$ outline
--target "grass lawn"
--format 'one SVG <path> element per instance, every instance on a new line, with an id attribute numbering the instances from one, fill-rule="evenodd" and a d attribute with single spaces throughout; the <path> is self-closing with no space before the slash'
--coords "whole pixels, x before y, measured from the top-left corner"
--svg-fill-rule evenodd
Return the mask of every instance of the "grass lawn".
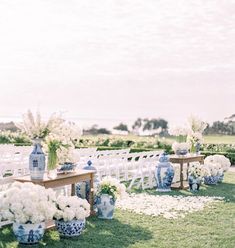
<path id="1" fill-rule="evenodd" d="M 204 136 L 204 143 L 215 144 L 222 144 L 220 143 L 227 144 L 235 144 L 235 136 L 233 135 L 234 136 L 222 135 L 211 135 L 207 136 Z"/>
<path id="2" fill-rule="evenodd" d="M 220 203 L 216 203 L 211 207 L 199 212 L 189 214 L 184 218 L 169 220 L 159 217 L 154 217 L 136 214 L 125 211 L 116 210 L 114 220 L 100 220 L 96 217 L 88 218 L 86 224 L 86 229 L 82 235 L 78 238 L 72 239 L 60 239 L 57 231 L 53 230 L 47 231 L 44 238 L 44 242 L 40 243 L 39 247 L 76 248 L 82 247 L 93 248 L 95 247 L 100 248 L 141 248 L 162 247 L 181 248 L 185 247 L 196 248 L 235 248 L 235 173 L 230 172 L 225 175 L 224 183 L 216 186 L 203 186 L 200 192 L 194 195 L 213 196 L 221 196 L 225 197 L 225 201 Z M 0 248 L 12 248 L 19 247 L 15 239 L 10 227 L 6 227 L 0 230 Z M 191 191 L 172 191 L 170 195 L 192 195 Z M 148 194 L 162 194 L 152 190 L 148 190 Z"/>

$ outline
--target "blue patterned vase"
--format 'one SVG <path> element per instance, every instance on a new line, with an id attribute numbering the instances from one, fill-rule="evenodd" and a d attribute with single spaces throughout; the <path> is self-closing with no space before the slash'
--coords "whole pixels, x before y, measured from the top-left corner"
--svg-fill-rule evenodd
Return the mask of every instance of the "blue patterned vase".
<path id="1" fill-rule="evenodd" d="M 200 187 L 201 183 L 201 179 L 197 178 L 192 177 L 194 176 L 189 176 L 188 179 L 190 191 L 198 191 Z"/>
<path id="2" fill-rule="evenodd" d="M 99 196 L 97 196 L 96 201 L 96 205 L 98 212 L 98 218 L 105 219 L 112 219 L 113 217 L 114 210 L 115 206 L 115 201 L 112 196 L 111 196 L 107 194 L 102 194 Z"/>
<path id="3" fill-rule="evenodd" d="M 159 162 L 158 162 L 156 167 L 155 174 L 157 185 L 157 191 L 162 192 L 167 192 L 171 191 L 171 185 L 173 180 L 174 174 L 174 170 L 172 165 L 169 161 L 169 158 L 164 152 L 161 156 L 160 154 Z"/>
<path id="4" fill-rule="evenodd" d="M 218 175 L 218 183 L 222 183 L 222 182 L 224 178 L 224 173 L 220 174 L 222 175 Z"/>
<path id="5" fill-rule="evenodd" d="M 80 236 L 82 232 L 85 227 L 85 219 L 83 220 L 75 220 L 77 219 L 70 221 L 56 220 L 55 223 L 58 233 L 59 231 L 60 236 L 65 237 L 75 237 Z"/>
<path id="6" fill-rule="evenodd" d="M 29 165 L 30 175 L 32 180 L 42 180 L 45 170 L 45 155 L 42 150 L 41 144 L 39 139 L 36 139 L 34 144 L 34 148 L 29 158 Z"/>
<path id="7" fill-rule="evenodd" d="M 13 231 L 19 243 L 25 245 L 31 245 L 36 244 L 40 241 L 42 240 L 44 234 L 45 228 L 45 224 L 43 221 L 42 223 L 34 224 L 25 224 L 13 223 Z"/>
<path id="8" fill-rule="evenodd" d="M 207 185 L 216 185 L 217 184 L 219 180 L 219 176 L 208 176 L 204 177 L 204 183 Z"/>

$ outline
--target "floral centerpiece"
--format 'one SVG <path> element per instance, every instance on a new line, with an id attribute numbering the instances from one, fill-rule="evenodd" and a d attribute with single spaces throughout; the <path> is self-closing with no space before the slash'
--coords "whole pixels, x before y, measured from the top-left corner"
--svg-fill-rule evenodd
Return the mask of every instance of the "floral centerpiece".
<path id="1" fill-rule="evenodd" d="M 190 190 L 194 191 L 199 190 L 199 188 L 205 176 L 208 176 L 210 173 L 207 167 L 202 164 L 201 164 L 198 162 L 192 162 L 194 163 L 190 163 L 190 166 L 188 170 L 188 178 L 189 182 Z"/>
<path id="2" fill-rule="evenodd" d="M 71 237 L 78 236 L 81 234 L 85 226 L 85 220 L 90 214 L 90 205 L 87 201 L 87 200 L 79 198 L 76 196 L 72 196 L 68 197 L 64 196 L 59 196 L 56 201 L 56 204 L 57 210 L 54 216 L 55 221 L 57 229 L 61 236 Z"/>
<path id="3" fill-rule="evenodd" d="M 56 208 L 54 202 L 56 198 L 55 193 L 52 189 L 45 189 L 44 187 L 30 183 L 21 183 L 15 182 L 9 189 L 0 193 L 0 220 L 8 220 L 13 222 L 13 230 L 15 234 L 18 241 L 23 244 L 34 244 L 39 242 L 43 237 L 44 232 L 45 228 L 45 220 L 52 220 L 53 217 L 56 211 Z"/>
<path id="4" fill-rule="evenodd" d="M 187 136 L 189 131 L 188 128 L 184 127 L 174 127 L 169 129 L 169 134 L 176 137 L 177 141 L 172 144 L 172 148 L 175 153 L 175 154 L 180 155 L 185 155 L 187 154 L 190 147 L 190 143 L 187 142 L 186 139 Z"/>
<path id="5" fill-rule="evenodd" d="M 59 164 L 62 164 L 70 162 L 71 164 L 73 161 L 73 149 L 75 149 L 75 141 L 80 137 L 81 133 L 80 129 L 78 129 L 74 123 L 70 122 L 66 122 L 64 121 L 60 126 L 54 129 L 52 133 L 47 136 L 45 140 L 45 149 L 47 150 L 48 154 L 48 170 L 55 171 Z"/>
<path id="6" fill-rule="evenodd" d="M 105 177 L 100 183 L 97 190 L 96 204 L 98 211 L 98 217 L 104 219 L 112 219 L 114 210 L 115 202 L 118 197 L 123 197 L 126 191 L 126 189 L 125 185 L 121 184 L 118 180 L 110 177 Z"/>
<path id="7" fill-rule="evenodd" d="M 200 119 L 194 116 L 190 116 L 188 120 L 189 128 L 190 132 L 188 133 L 187 140 L 191 145 L 191 152 L 194 153 L 198 153 L 200 150 L 201 145 L 203 141 L 203 136 L 202 134 L 206 127 L 207 127 L 207 123 L 206 123 Z"/>

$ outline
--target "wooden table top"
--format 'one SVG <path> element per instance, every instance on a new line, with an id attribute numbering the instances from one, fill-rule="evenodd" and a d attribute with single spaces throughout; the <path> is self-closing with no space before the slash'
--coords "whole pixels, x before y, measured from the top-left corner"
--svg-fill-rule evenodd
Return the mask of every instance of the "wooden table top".
<path id="1" fill-rule="evenodd" d="M 47 173 L 45 173 L 43 179 L 41 180 L 31 180 L 31 179 L 30 175 L 28 175 L 20 177 L 15 178 L 16 181 L 23 182 L 39 182 L 43 183 L 55 181 L 60 181 L 65 179 L 72 178 L 76 177 L 90 175 L 90 174 L 94 174 L 97 172 L 94 170 L 87 170 L 81 169 L 77 169 L 73 172 L 67 173 L 59 173 L 55 179 L 48 178 Z"/>
<path id="2" fill-rule="evenodd" d="M 204 155 L 188 154 L 186 155 L 171 155 L 170 158 L 170 162 L 176 163 L 179 162 L 188 162 L 201 161 L 203 160 L 205 156 Z"/>

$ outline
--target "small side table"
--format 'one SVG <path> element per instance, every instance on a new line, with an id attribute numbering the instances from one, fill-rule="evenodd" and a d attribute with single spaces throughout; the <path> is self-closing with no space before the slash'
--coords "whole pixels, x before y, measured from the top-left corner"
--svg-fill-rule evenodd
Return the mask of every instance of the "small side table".
<path id="1" fill-rule="evenodd" d="M 204 163 L 204 155 L 196 155 L 191 154 L 183 156 L 174 155 L 170 156 L 170 161 L 171 163 L 175 163 L 180 164 L 180 182 L 172 185 L 172 188 L 180 189 L 184 189 L 189 187 L 188 184 L 188 181 L 186 185 L 184 185 L 184 179 L 183 174 L 184 164 L 187 164 L 187 170 L 188 172 L 189 163 L 192 162 L 198 162 L 202 164 Z"/>
<path id="2" fill-rule="evenodd" d="M 48 178 L 46 174 L 44 174 L 43 180 L 31 180 L 30 175 L 22 176 L 24 177 L 19 177 L 15 178 L 15 181 L 22 182 L 22 183 L 27 182 L 31 182 L 45 187 L 46 188 L 53 188 L 60 187 L 68 185 L 71 185 L 71 195 L 75 195 L 75 184 L 82 181 L 90 181 L 89 201 L 91 209 L 91 215 L 95 214 L 93 207 L 94 201 L 94 188 L 93 190 L 94 184 L 94 174 L 97 172 L 93 170 L 85 170 L 79 169 L 71 173 L 65 174 L 58 174 L 56 178 L 52 179 Z"/>

